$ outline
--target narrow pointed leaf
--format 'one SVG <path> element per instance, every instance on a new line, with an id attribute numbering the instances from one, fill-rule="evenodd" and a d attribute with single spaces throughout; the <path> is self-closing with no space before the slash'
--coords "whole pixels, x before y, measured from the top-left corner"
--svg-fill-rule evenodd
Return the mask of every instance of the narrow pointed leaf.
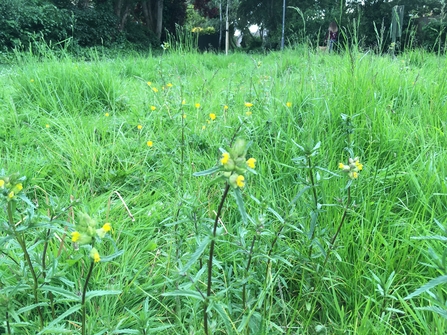
<path id="1" fill-rule="evenodd" d="M 193 176 L 204 176 L 212 174 L 217 172 L 221 170 L 221 166 L 217 166 L 203 171 L 193 173 Z"/>
<path id="2" fill-rule="evenodd" d="M 210 240 L 208 237 L 204 239 L 198 247 L 189 260 L 186 265 L 181 268 L 180 271 L 181 274 L 185 274 L 193 264 L 195 264 L 201 256 L 208 245 Z"/>
<path id="3" fill-rule="evenodd" d="M 120 290 L 95 290 L 91 291 L 88 291 L 86 294 L 86 302 L 94 297 L 108 295 L 117 295 L 122 293 L 122 291 Z"/>
<path id="4" fill-rule="evenodd" d="M 407 300 L 417 296 L 441 284 L 447 283 L 447 275 L 443 275 L 438 277 L 431 280 L 421 287 L 403 299 Z"/>
<path id="5" fill-rule="evenodd" d="M 234 193 L 236 200 L 237 205 L 242 217 L 243 222 L 246 224 L 247 222 L 247 214 L 246 212 L 244 203 L 241 192 L 239 188 L 235 188 L 234 191 Z"/>

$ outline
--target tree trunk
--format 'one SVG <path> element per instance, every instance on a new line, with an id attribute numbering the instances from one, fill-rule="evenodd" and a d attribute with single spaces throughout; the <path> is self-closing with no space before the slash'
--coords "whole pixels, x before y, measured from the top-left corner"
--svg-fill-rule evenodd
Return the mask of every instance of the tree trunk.
<path id="1" fill-rule="evenodd" d="M 161 39 L 162 27 L 163 21 L 162 23 L 163 15 L 163 0 L 158 0 L 157 3 L 157 11 L 156 30 L 156 35 L 159 40 Z"/>
<path id="2" fill-rule="evenodd" d="M 124 28 L 128 17 L 130 12 L 131 7 L 129 1 L 123 0 L 117 0 L 115 3 L 115 8 L 114 6 L 115 13 L 119 20 L 118 30 L 122 32 Z"/>
<path id="3" fill-rule="evenodd" d="M 123 15 L 121 19 L 120 17 L 119 31 L 123 31 L 128 17 L 130 12 L 130 6 L 131 5 L 127 4 Z"/>
<path id="4" fill-rule="evenodd" d="M 146 1 L 142 1 L 142 8 L 145 20 L 146 26 L 147 26 L 147 30 L 149 30 L 153 31 L 153 18 L 151 5 Z"/>

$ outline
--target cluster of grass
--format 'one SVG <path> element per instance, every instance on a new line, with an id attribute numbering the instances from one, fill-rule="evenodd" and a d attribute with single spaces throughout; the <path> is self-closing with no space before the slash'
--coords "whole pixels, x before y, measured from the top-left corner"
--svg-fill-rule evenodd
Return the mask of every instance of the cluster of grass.
<path id="1" fill-rule="evenodd" d="M 82 292 L 88 266 L 88 255 L 74 248 L 68 235 L 74 228 L 78 212 L 86 212 L 100 222 L 112 223 L 111 240 L 99 246 L 102 259 L 122 251 L 121 256 L 97 264 L 89 283 L 91 289 L 120 293 L 94 297 L 87 308 L 87 334 L 199 334 L 204 333 L 203 308 L 206 301 L 210 332 L 218 334 L 445 334 L 447 324 L 440 308 L 436 313 L 418 306 L 442 306 L 446 291 L 441 287 L 411 299 L 404 298 L 440 273 L 444 258 L 432 256 L 443 254 L 442 238 L 426 242 L 412 237 L 435 235 L 446 221 L 447 169 L 447 60 L 415 50 L 394 58 L 351 52 L 330 55 L 301 48 L 265 55 L 234 54 L 227 56 L 166 51 L 162 56 L 103 59 L 98 56 L 87 62 L 66 57 L 56 60 L 23 58 L 14 66 L 0 69 L 0 167 L 9 173 L 18 172 L 26 177 L 23 191 L 51 225 L 59 225 L 52 236 L 44 237 L 47 227 L 31 227 L 27 240 L 38 253 L 46 238 L 57 273 L 48 268 L 38 283 L 61 288 L 61 292 Z M 215 242 L 212 295 L 204 298 L 207 287 L 206 268 L 211 232 L 225 184 L 212 182 L 212 177 L 196 177 L 192 174 L 220 164 L 221 148 L 228 150 L 237 137 L 251 142 L 247 156 L 256 158 L 256 174 L 248 175 L 242 193 L 249 220 L 244 224 L 236 200 L 230 195 L 223 206 Z M 0 235 L 0 300 L 8 301 L 0 311 L 0 320 L 22 334 L 34 334 L 40 329 L 33 296 L 26 290 L 26 267 L 5 230 Z M 75 311 L 51 324 L 53 333 L 75 333 L 80 330 L 81 314 Z M 357 156 L 364 167 L 353 181 L 338 168 L 340 162 L 346 163 Z M 65 295 L 54 291 L 56 315 L 63 315 L 73 304 Z M 14 258 L 21 270 L 12 270 L 6 261 Z M 41 300 L 50 299 L 43 289 Z"/>

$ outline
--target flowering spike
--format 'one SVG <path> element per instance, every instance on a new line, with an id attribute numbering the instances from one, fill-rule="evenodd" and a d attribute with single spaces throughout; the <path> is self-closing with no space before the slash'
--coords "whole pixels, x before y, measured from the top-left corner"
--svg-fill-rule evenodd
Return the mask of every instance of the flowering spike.
<path id="1" fill-rule="evenodd" d="M 343 172 L 347 173 L 350 178 L 353 179 L 357 179 L 359 175 L 359 173 L 363 168 L 363 164 L 360 163 L 358 157 L 354 157 L 356 158 L 349 158 L 348 163 L 350 164 L 346 165 L 342 163 L 339 163 L 339 167 Z"/>

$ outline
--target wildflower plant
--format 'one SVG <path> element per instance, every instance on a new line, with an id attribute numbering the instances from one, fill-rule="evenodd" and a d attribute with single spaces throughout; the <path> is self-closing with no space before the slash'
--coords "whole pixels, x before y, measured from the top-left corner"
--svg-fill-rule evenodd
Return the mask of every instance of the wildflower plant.
<path id="1" fill-rule="evenodd" d="M 339 163 L 339 169 L 340 169 L 345 173 L 352 179 L 357 179 L 359 175 L 359 172 L 363 169 L 363 165 L 359 162 L 359 158 L 357 157 L 355 158 L 349 158 L 348 164 L 345 165 L 344 163 Z"/>
<path id="2" fill-rule="evenodd" d="M 212 290 L 212 271 L 215 243 L 216 242 L 217 228 L 224 202 L 230 190 L 233 191 L 243 222 L 247 223 L 248 217 L 246 213 L 241 191 L 245 187 L 246 179 L 246 174 L 249 172 L 256 173 L 254 169 L 256 164 L 256 158 L 251 158 L 247 159 L 247 150 L 249 146 L 244 139 L 237 139 L 232 147 L 227 151 L 221 148 L 222 155 L 220 159 L 220 165 L 207 170 L 195 173 L 194 176 L 204 176 L 213 174 L 217 174 L 217 178 L 214 179 L 214 182 L 225 181 L 225 188 L 216 215 L 212 232 L 212 238 L 210 244 L 207 272 L 207 290 L 203 308 L 204 324 L 205 335 L 209 333 L 208 326 L 208 313 L 209 301 Z"/>
<path id="3" fill-rule="evenodd" d="M 74 244 L 87 249 L 89 257 L 91 260 L 90 266 L 87 274 L 81 296 L 82 318 L 82 335 L 86 335 L 86 307 L 87 289 L 95 264 L 101 262 L 101 256 L 95 244 L 100 244 L 107 234 L 111 232 L 112 228 L 111 224 L 107 222 L 100 227 L 98 227 L 97 220 L 92 218 L 87 214 L 81 212 L 78 216 L 78 220 L 75 226 L 76 230 L 71 233 L 71 239 Z M 114 294 L 120 292 L 111 292 L 108 294 Z M 112 256 L 113 258 L 119 255 L 119 253 Z"/>
<path id="4" fill-rule="evenodd" d="M 71 283 L 64 270 L 69 263 L 64 263 L 65 257 L 67 229 L 71 224 L 58 218 L 72 207 L 60 208 L 42 188 L 34 187 L 35 200 L 31 201 L 26 195 L 24 185 L 26 178 L 16 173 L 8 175 L 2 170 L 0 174 L 0 204 L 5 210 L 0 227 L 0 297 L 1 304 L 0 313 L 0 320 L 4 320 L 6 334 L 21 333 L 68 333 L 63 320 L 71 316 L 75 316 L 77 311 L 82 310 L 82 335 L 88 333 L 85 326 L 86 304 L 92 297 L 99 295 L 117 294 L 122 291 L 87 291 L 87 285 L 92 273 L 93 266 L 99 262 L 112 259 L 122 253 L 118 252 L 102 259 L 98 246 L 103 238 L 107 237 L 112 228 L 109 222 L 98 227 L 95 220 L 86 215 L 82 215 L 76 225 L 76 230 L 71 233 L 72 242 L 87 250 L 88 257 L 92 259 L 81 297 L 64 287 L 63 283 Z M 45 192 L 46 203 L 39 206 L 37 190 Z M 45 208 L 45 214 L 41 214 L 40 207 Z"/>
<path id="5" fill-rule="evenodd" d="M 232 189 L 236 198 L 239 210 L 245 224 L 247 221 L 247 216 L 242 198 L 241 191 L 245 186 L 247 171 L 256 174 L 255 167 L 256 163 L 256 159 L 252 157 L 253 158 L 246 159 L 247 150 L 251 144 L 242 139 L 237 139 L 231 149 L 227 151 L 220 147 L 221 154 L 220 165 L 204 171 L 194 173 L 194 176 L 204 176 L 217 173 L 217 177 L 213 182 L 225 181 L 230 189 Z"/>
<path id="6" fill-rule="evenodd" d="M 360 163 L 358 156 L 354 158 L 349 158 L 347 164 L 340 162 L 338 166 L 342 171 L 344 173 L 349 177 L 349 179 L 345 188 L 347 191 L 347 196 L 342 216 L 336 232 L 332 238 L 329 245 L 329 249 L 325 257 L 324 265 L 327 263 L 329 256 L 335 245 L 336 240 L 341 230 L 343 225 L 346 220 L 347 215 L 351 205 L 351 185 L 353 181 L 359 178 L 359 172 L 363 170 L 363 165 L 364 164 Z"/>
<path id="7" fill-rule="evenodd" d="M 40 284 L 38 272 L 36 265 L 33 260 L 33 255 L 29 250 L 26 237 L 28 231 L 32 229 L 30 220 L 33 215 L 30 215 L 25 219 L 20 220 L 20 225 L 16 222 L 15 213 L 18 211 L 17 206 L 17 200 L 22 200 L 30 206 L 30 214 L 34 211 L 34 206 L 28 198 L 23 194 L 23 183 L 26 178 L 16 173 L 7 176 L 3 170 L 0 172 L 0 201 L 6 208 L 6 221 L 2 225 L 1 229 L 7 236 L 0 241 L 0 251 L 7 256 L 18 266 L 19 262 L 16 258 L 20 251 L 25 261 L 26 267 L 23 271 L 30 274 L 32 295 L 34 300 L 34 307 L 31 311 L 36 311 L 39 321 L 39 328 L 42 329 L 45 323 L 42 308 L 40 305 L 42 297 L 39 291 L 39 284 Z M 9 321 L 9 313 L 13 311 L 7 307 L 5 316 L 8 332 L 11 333 Z M 13 247 L 9 240 L 16 240 L 19 249 L 15 252 L 9 252 Z M 0 272 L 2 278 L 8 276 L 1 265 Z M 30 279 L 24 276 L 23 280 L 25 283 Z M 6 283 L 1 283 L 0 289 Z M 5 294 L 1 291 L 1 295 Z"/>

